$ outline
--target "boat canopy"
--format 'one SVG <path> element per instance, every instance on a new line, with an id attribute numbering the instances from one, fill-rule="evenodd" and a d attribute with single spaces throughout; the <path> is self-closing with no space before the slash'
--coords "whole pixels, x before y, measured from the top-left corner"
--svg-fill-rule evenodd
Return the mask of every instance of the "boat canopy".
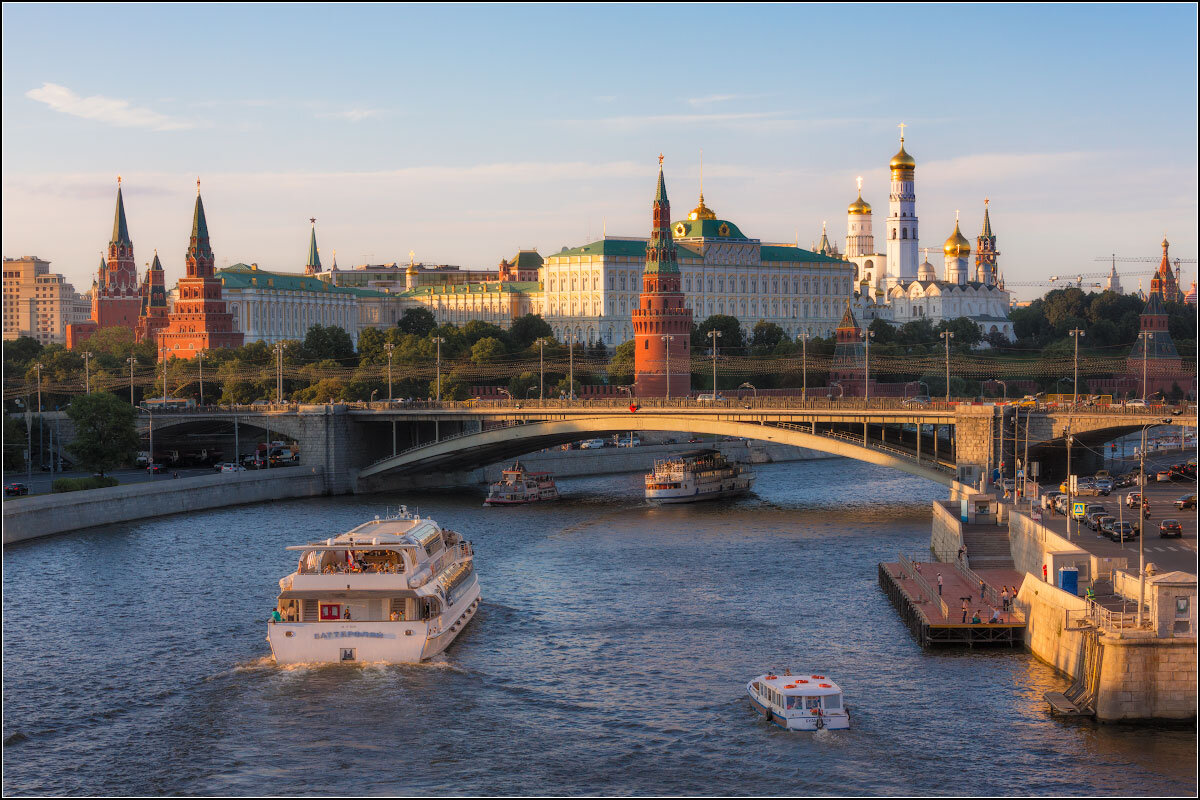
<path id="1" fill-rule="evenodd" d="M 757 677 L 754 682 L 763 684 L 784 695 L 816 696 L 821 695 L 834 695 L 841 694 L 842 690 L 834 681 L 822 675 L 809 675 L 805 674 L 781 675 L 771 673 Z"/>

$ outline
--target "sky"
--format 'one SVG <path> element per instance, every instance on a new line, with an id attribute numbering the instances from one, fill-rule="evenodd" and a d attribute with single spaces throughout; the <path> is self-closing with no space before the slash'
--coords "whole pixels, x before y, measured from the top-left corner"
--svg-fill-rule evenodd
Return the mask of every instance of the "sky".
<path id="1" fill-rule="evenodd" d="M 906 122 L 906 148 L 915 158 L 920 240 L 941 272 L 940 248 L 960 212 L 965 235 L 977 236 L 987 196 L 1005 278 L 1018 297 L 1038 296 L 1048 275 L 1108 273 L 1100 256 L 1158 257 L 1164 233 L 1175 256 L 1197 257 L 1197 13 L 1195 5 L 553 5 L 421 6 L 3 5 L 3 255 L 43 257 L 84 292 L 110 238 L 118 174 L 139 268 L 158 251 L 171 286 L 182 275 L 198 176 L 218 266 L 242 262 L 280 271 L 302 271 L 314 216 L 324 264 L 337 254 L 338 266 L 416 260 L 481 268 L 534 246 L 545 255 L 608 235 L 647 236 L 660 151 L 676 220 L 697 203 L 703 149 L 705 203 L 754 239 L 809 245 L 820 238 L 822 222 L 844 250 L 846 210 L 861 174 L 882 249 L 890 160 Z M 1128 289 L 1154 265 L 1120 264 Z"/>

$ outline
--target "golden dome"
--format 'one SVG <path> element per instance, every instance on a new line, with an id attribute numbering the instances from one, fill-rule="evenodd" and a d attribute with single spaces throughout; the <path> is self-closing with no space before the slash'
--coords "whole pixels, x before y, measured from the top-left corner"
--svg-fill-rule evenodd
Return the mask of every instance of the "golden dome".
<path id="1" fill-rule="evenodd" d="M 693 221 L 700 220 L 712 220 L 716 219 L 715 213 L 705 205 L 702 192 L 699 198 L 698 206 L 689 213 L 688 219 Z"/>
<path id="2" fill-rule="evenodd" d="M 904 150 L 903 138 L 901 138 L 901 145 L 900 149 L 893 157 L 890 162 L 890 168 L 893 170 L 902 170 L 911 171 L 915 169 L 915 159 Z"/>
<path id="3" fill-rule="evenodd" d="M 848 214 L 857 215 L 864 215 L 871 214 L 872 210 L 870 205 L 863 200 L 860 190 L 857 200 L 848 205 Z"/>
<path id="4" fill-rule="evenodd" d="M 961 234 L 957 220 L 954 232 L 945 242 L 943 250 L 946 256 L 961 257 L 965 257 L 969 255 L 971 251 L 970 242 Z"/>

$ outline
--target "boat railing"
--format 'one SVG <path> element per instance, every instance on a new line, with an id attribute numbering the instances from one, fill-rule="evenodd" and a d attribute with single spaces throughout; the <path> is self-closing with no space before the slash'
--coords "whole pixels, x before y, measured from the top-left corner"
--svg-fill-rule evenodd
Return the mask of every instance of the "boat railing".
<path id="1" fill-rule="evenodd" d="M 947 604 L 915 567 L 914 562 L 902 554 L 899 554 L 899 561 L 902 570 L 909 579 L 913 580 L 932 601 L 936 603 L 944 619 L 950 619 L 949 608 Z"/>

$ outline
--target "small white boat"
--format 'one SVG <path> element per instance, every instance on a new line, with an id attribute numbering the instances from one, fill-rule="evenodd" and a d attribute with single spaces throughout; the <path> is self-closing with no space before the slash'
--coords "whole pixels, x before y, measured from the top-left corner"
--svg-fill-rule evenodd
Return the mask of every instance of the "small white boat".
<path id="1" fill-rule="evenodd" d="M 501 480 L 491 485 L 484 505 L 518 505 L 559 499 L 559 493 L 552 475 L 548 472 L 527 472 L 518 460 L 509 468 L 503 470 Z"/>
<path id="2" fill-rule="evenodd" d="M 754 708 L 773 723 L 787 730 L 813 731 L 823 729 L 849 729 L 848 711 L 844 704 L 840 687 L 832 680 L 822 675 L 800 675 L 768 673 L 757 677 L 746 686 Z"/>

